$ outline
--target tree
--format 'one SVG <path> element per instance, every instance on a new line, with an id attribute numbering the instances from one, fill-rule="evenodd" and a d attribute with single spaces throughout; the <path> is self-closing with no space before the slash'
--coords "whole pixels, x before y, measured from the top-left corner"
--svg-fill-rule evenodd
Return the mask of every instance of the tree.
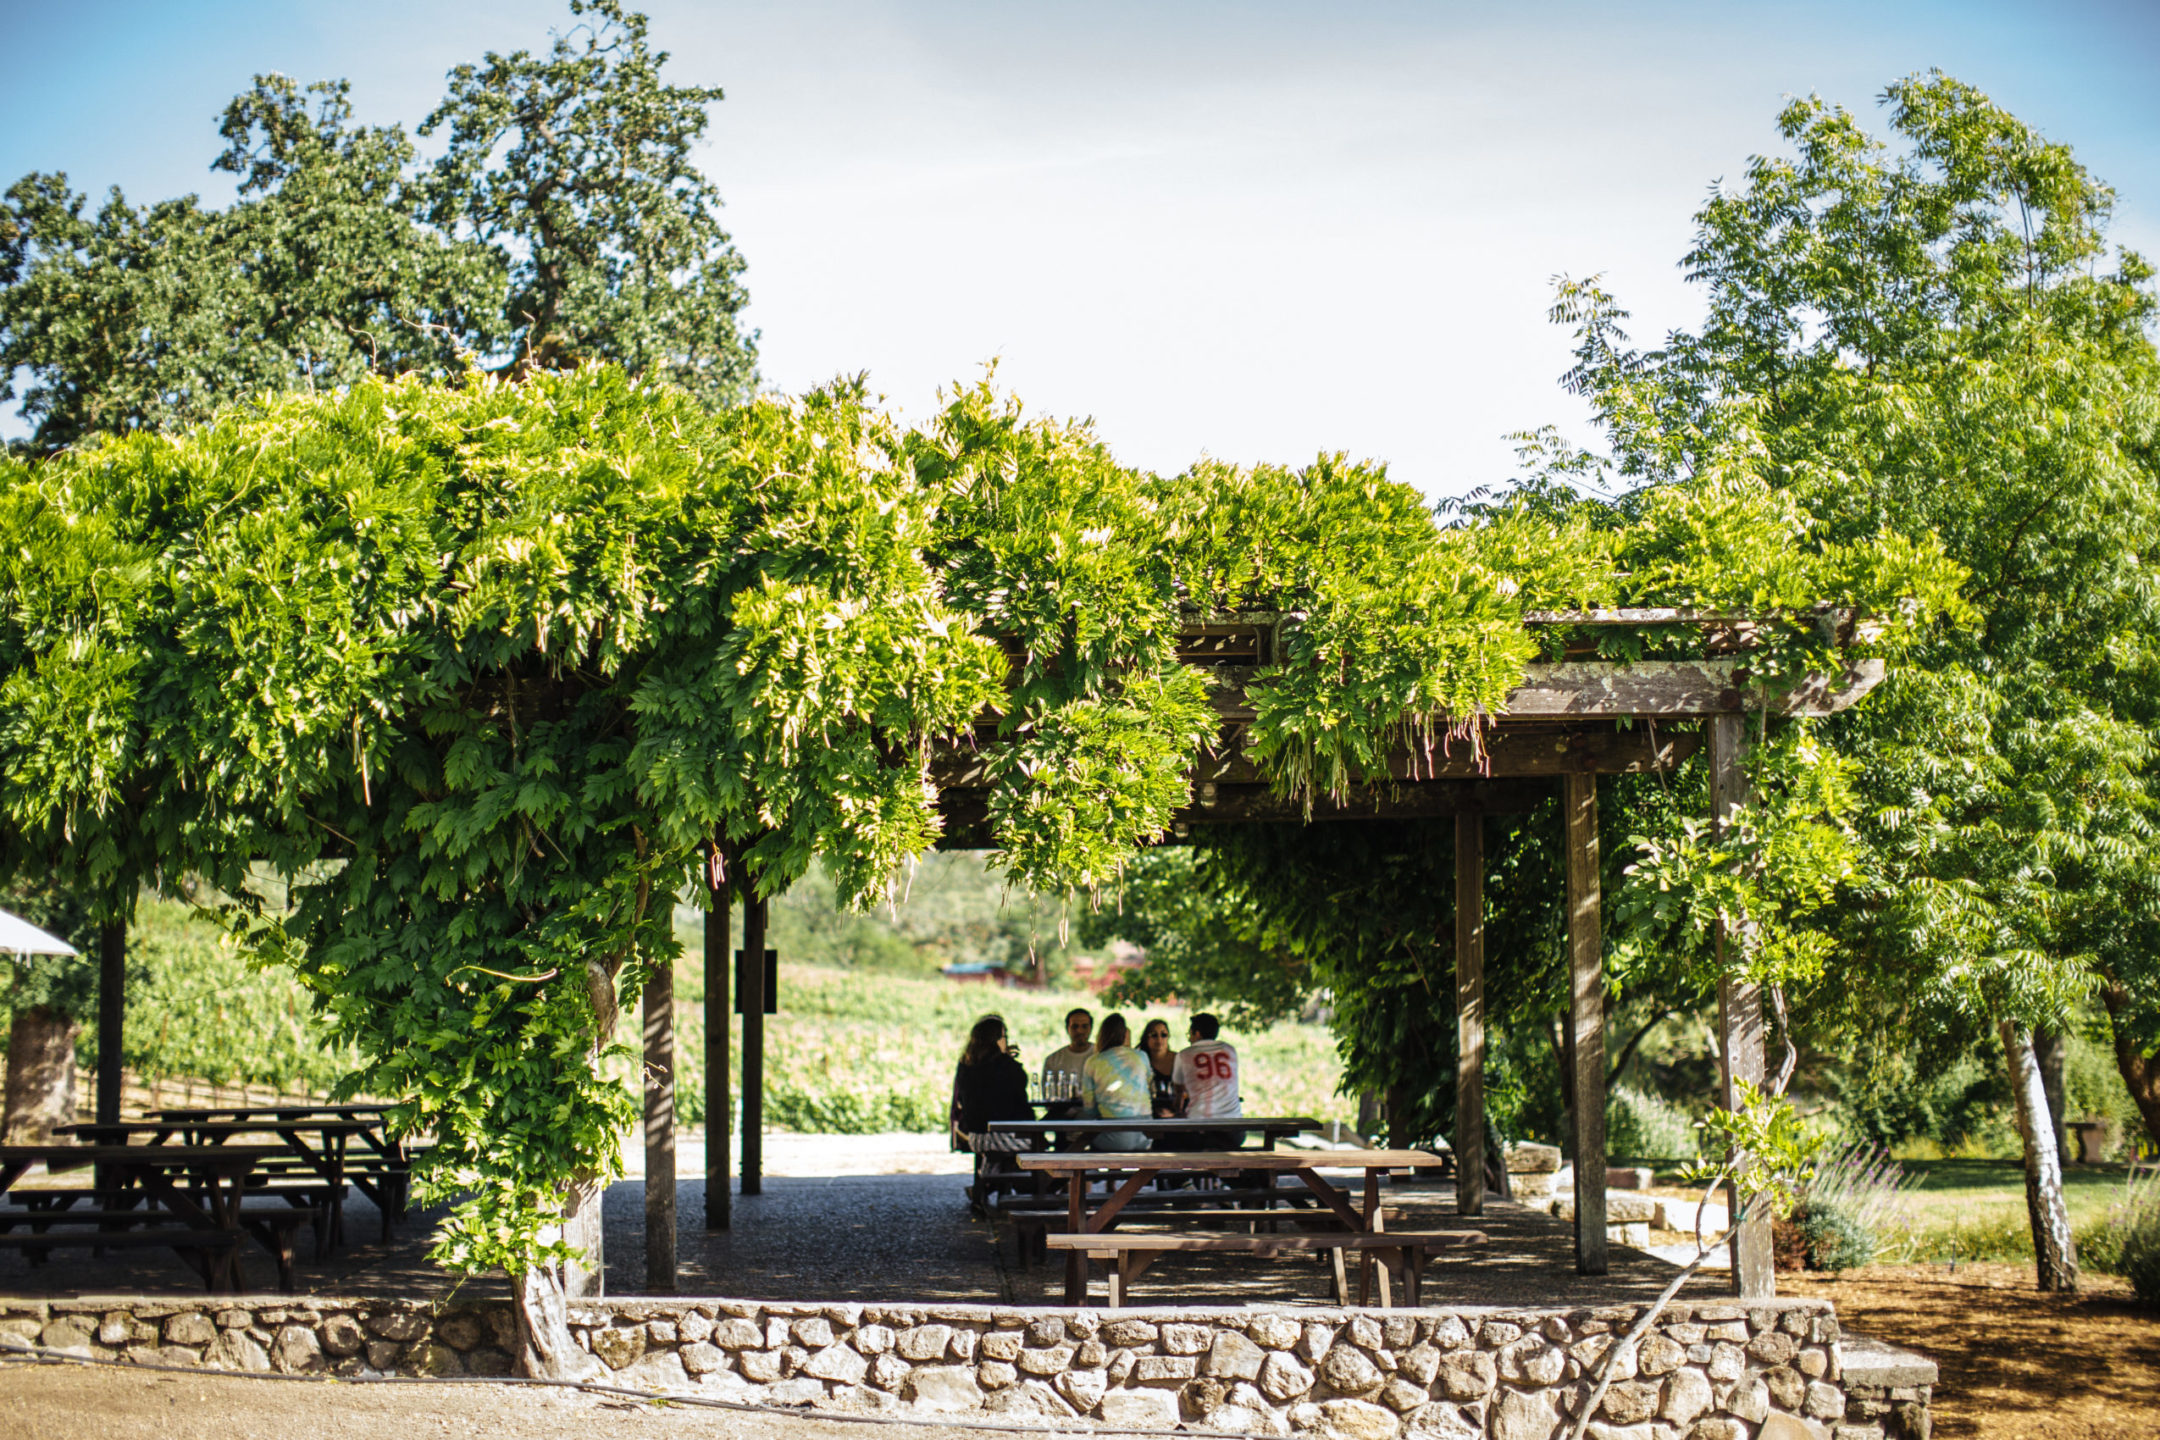
<path id="1" fill-rule="evenodd" d="M 49 1142 L 54 1126 L 74 1121 L 76 1105 L 76 1043 L 81 1021 L 95 1003 L 95 919 L 65 893 L 48 886 L 20 884 L 0 893 L 4 908 L 77 947 L 78 955 L 8 955 L 0 998 L 10 1010 L 4 1116 L 0 1118 L 0 1143 L 23 1144 Z"/>
<path id="2" fill-rule="evenodd" d="M 1825 733 L 1857 763 L 1861 847 L 1843 916 L 1830 928 L 1848 976 L 1907 969 L 1927 975 L 1934 1003 L 1982 1015 L 2002 1036 L 2020 1109 L 2041 1287 L 2076 1285 L 2052 1130 L 2029 1046 L 2033 1027 L 2060 1028 L 2095 981 L 2126 974 L 2125 1009 L 2160 991 L 2150 934 L 2156 618 L 2145 559 L 2160 536 L 2151 270 L 2136 254 L 2108 256 L 2103 228 L 2112 198 L 2070 156 L 1958 81 L 1932 73 L 1893 84 L 1884 97 L 1902 155 L 1869 138 L 1853 115 L 1815 98 L 1792 103 L 1778 121 L 1793 154 L 1751 161 L 1744 184 L 1712 194 L 1685 264 L 1710 301 L 1706 323 L 1645 353 L 1628 345 L 1615 302 L 1593 283 L 1566 283 L 1555 317 L 1578 328 L 1573 386 L 1594 402 L 1619 474 L 1657 484 L 1695 473 L 1737 442 L 1760 448 L 1767 476 L 1831 537 L 1936 539 L 1971 572 L 1969 622 L 1935 632 L 1874 704 L 1839 719 Z"/>
<path id="3" fill-rule="evenodd" d="M 691 163 L 690 152 L 707 127 L 707 106 L 724 98 L 719 87 L 670 87 L 659 77 L 669 55 L 648 49 L 646 19 L 615 0 L 571 0 L 571 14 L 597 17 L 556 40 L 545 60 L 521 51 L 453 69 L 445 102 L 420 125 L 422 135 L 446 129 L 450 145 L 422 185 L 424 217 L 443 234 L 474 237 L 509 262 L 509 291 L 499 317 L 515 369 L 602 359 L 677 384 L 710 405 L 739 403 L 754 383 L 754 337 L 742 334 L 736 318 L 748 299 L 738 280 L 745 265 L 719 223 L 719 190 Z"/>
<path id="4" fill-rule="evenodd" d="M 450 377 L 470 366 L 513 370 L 605 358 L 688 387 L 709 405 L 741 402 L 754 382 L 755 337 L 739 331 L 742 262 L 718 221 L 719 196 L 688 158 L 720 90 L 663 84 L 664 53 L 648 49 L 645 19 L 612 0 L 575 0 L 572 15 L 588 16 L 541 61 L 523 51 L 452 71 L 449 93 L 421 130 L 447 129 L 448 153 L 424 167 L 403 127 L 356 125 L 346 83 L 261 76 L 223 112 L 217 169 L 239 176 L 239 198 L 219 211 L 191 196 L 136 208 L 115 190 L 94 214 L 62 174 L 29 174 L 10 188 L 0 209 L 0 400 L 13 399 L 16 372 L 28 372 L 20 409 L 41 454 L 102 434 L 193 425 L 233 401 L 283 389 L 337 389 L 368 375 Z"/>

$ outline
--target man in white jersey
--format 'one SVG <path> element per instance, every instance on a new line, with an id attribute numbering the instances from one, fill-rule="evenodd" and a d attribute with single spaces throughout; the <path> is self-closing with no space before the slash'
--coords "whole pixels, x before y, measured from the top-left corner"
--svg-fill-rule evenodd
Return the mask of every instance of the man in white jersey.
<path id="1" fill-rule="evenodd" d="M 1189 1046 L 1177 1054 L 1172 1073 L 1173 1090 L 1181 1102 L 1183 1118 L 1209 1120 L 1240 1117 L 1239 1062 L 1234 1047 L 1218 1039 L 1219 1021 L 1213 1014 L 1201 1013 L 1191 1017 L 1188 1030 Z M 1196 1148 L 1212 1149 L 1235 1148 L 1241 1136 L 1235 1130 L 1191 1137 Z"/>

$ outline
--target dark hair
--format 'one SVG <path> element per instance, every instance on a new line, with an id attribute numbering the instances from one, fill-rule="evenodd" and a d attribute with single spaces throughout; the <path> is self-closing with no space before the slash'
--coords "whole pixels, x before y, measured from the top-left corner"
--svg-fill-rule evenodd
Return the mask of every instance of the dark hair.
<path id="1" fill-rule="evenodd" d="M 1220 1027 L 1218 1018 L 1212 1014 L 1203 1012 L 1191 1016 L 1190 1027 L 1202 1040 L 1211 1041 L 1218 1037 Z"/>
<path id="2" fill-rule="evenodd" d="M 1130 1031 L 1123 1014 L 1113 1013 L 1102 1021 L 1097 1034 L 1098 1051 L 1103 1051 L 1130 1043 Z"/>
<path id="3" fill-rule="evenodd" d="M 1092 1013 L 1083 1007 L 1075 1007 L 1064 1016 L 1065 1022 L 1069 1027 L 1071 1019 L 1076 1016 L 1087 1018 L 1092 1025 L 1093 1019 Z"/>
<path id="4" fill-rule="evenodd" d="M 1158 1017 L 1148 1021 L 1142 1028 L 1141 1041 L 1143 1047 L 1149 1035 L 1159 1027 L 1166 1042 L 1169 1038 L 1169 1030 L 1168 1021 Z"/>
<path id="5" fill-rule="evenodd" d="M 997 1054 L 996 1042 L 1007 1034 L 1006 1023 L 1000 1014 L 990 1013 L 980 1018 L 973 1026 L 961 1059 L 963 1065 L 976 1065 Z"/>

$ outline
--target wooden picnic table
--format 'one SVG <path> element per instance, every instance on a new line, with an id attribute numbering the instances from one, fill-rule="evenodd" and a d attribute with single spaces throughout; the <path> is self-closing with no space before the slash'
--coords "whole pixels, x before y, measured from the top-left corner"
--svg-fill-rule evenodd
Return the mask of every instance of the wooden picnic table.
<path id="1" fill-rule="evenodd" d="M 1352 1235 L 1377 1236 L 1385 1232 L 1385 1217 L 1380 1205 L 1379 1178 L 1386 1171 L 1436 1164 L 1439 1157 L 1424 1151 L 1401 1149 L 1298 1151 L 1269 1150 L 1021 1153 L 1012 1157 L 1022 1170 L 1066 1177 L 1068 1193 L 1067 1236 L 1104 1235 L 1140 1189 L 1165 1170 L 1223 1174 L 1262 1171 L 1293 1175 Z M 1087 1254 L 1080 1248 L 1068 1249 L 1065 1300 L 1072 1305 L 1086 1304 Z M 1362 1212 L 1315 1167 L 1364 1169 Z M 1123 1183 L 1109 1190 L 1099 1204 L 1089 1207 L 1088 1177 L 1091 1171 L 1129 1172 Z M 1335 1253 L 1338 1291 L 1345 1286 L 1339 1247 Z M 1382 1304 L 1392 1303 L 1385 1270 L 1381 1277 Z M 1150 1219 L 1175 1219 L 1177 1211 L 1151 1213 Z"/>
<path id="2" fill-rule="evenodd" d="M 197 1268 L 211 1291 L 239 1292 L 245 1287 L 237 1253 L 243 1229 L 241 1209 L 247 1178 L 261 1162 L 286 1154 L 281 1146 L 175 1146 L 117 1144 L 0 1145 L 0 1195 L 11 1191 L 33 1165 L 42 1162 L 50 1174 L 93 1166 L 109 1180 L 112 1193 L 149 1200 L 193 1230 L 215 1231 L 231 1241 L 215 1250 L 200 1250 Z M 185 1189 L 178 1182 L 183 1179 L 193 1182 Z"/>
<path id="3" fill-rule="evenodd" d="M 324 1249 L 343 1240 L 343 1193 L 347 1182 L 356 1185 L 381 1208 L 387 1223 L 390 1200 L 369 1174 L 348 1164 L 348 1144 L 353 1135 L 361 1136 L 380 1153 L 386 1153 L 378 1142 L 379 1122 L 355 1118 L 317 1117 L 232 1120 L 200 1120 L 160 1117 L 116 1122 L 83 1122 L 55 1127 L 55 1134 L 79 1136 L 96 1143 L 128 1143 L 133 1136 L 148 1136 L 147 1146 L 172 1148 L 166 1143 L 178 1135 L 182 1140 L 181 1148 L 222 1148 L 235 1137 L 275 1132 L 285 1143 L 285 1149 L 271 1149 L 273 1159 L 298 1159 L 322 1181 L 326 1191 L 330 1234 L 319 1238 Z M 314 1135 L 316 1144 L 309 1145 L 306 1135 Z"/>
<path id="4" fill-rule="evenodd" d="M 1028 1121 L 992 1121 L 988 1128 L 991 1133 L 1039 1134 L 1084 1137 L 1108 1133 L 1142 1133 L 1155 1140 L 1208 1135 L 1260 1133 L 1263 1150 L 1272 1151 L 1279 1138 L 1324 1128 L 1321 1121 L 1307 1117 L 1237 1117 L 1210 1119 L 1136 1117 L 1108 1119 L 1084 1118 L 1052 1118 Z"/>

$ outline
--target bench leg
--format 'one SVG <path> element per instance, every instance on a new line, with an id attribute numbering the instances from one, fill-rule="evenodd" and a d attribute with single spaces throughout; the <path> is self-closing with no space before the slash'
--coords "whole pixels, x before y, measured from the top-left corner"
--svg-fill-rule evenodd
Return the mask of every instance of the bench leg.
<path id="1" fill-rule="evenodd" d="M 1106 1267 L 1108 1294 L 1108 1308 L 1115 1311 L 1123 1307 L 1123 1292 L 1122 1257 L 1111 1256 Z"/>
<path id="2" fill-rule="evenodd" d="M 1337 1306 L 1348 1308 L 1351 1304 L 1343 1250 L 1338 1246 L 1329 1250 Z"/>

